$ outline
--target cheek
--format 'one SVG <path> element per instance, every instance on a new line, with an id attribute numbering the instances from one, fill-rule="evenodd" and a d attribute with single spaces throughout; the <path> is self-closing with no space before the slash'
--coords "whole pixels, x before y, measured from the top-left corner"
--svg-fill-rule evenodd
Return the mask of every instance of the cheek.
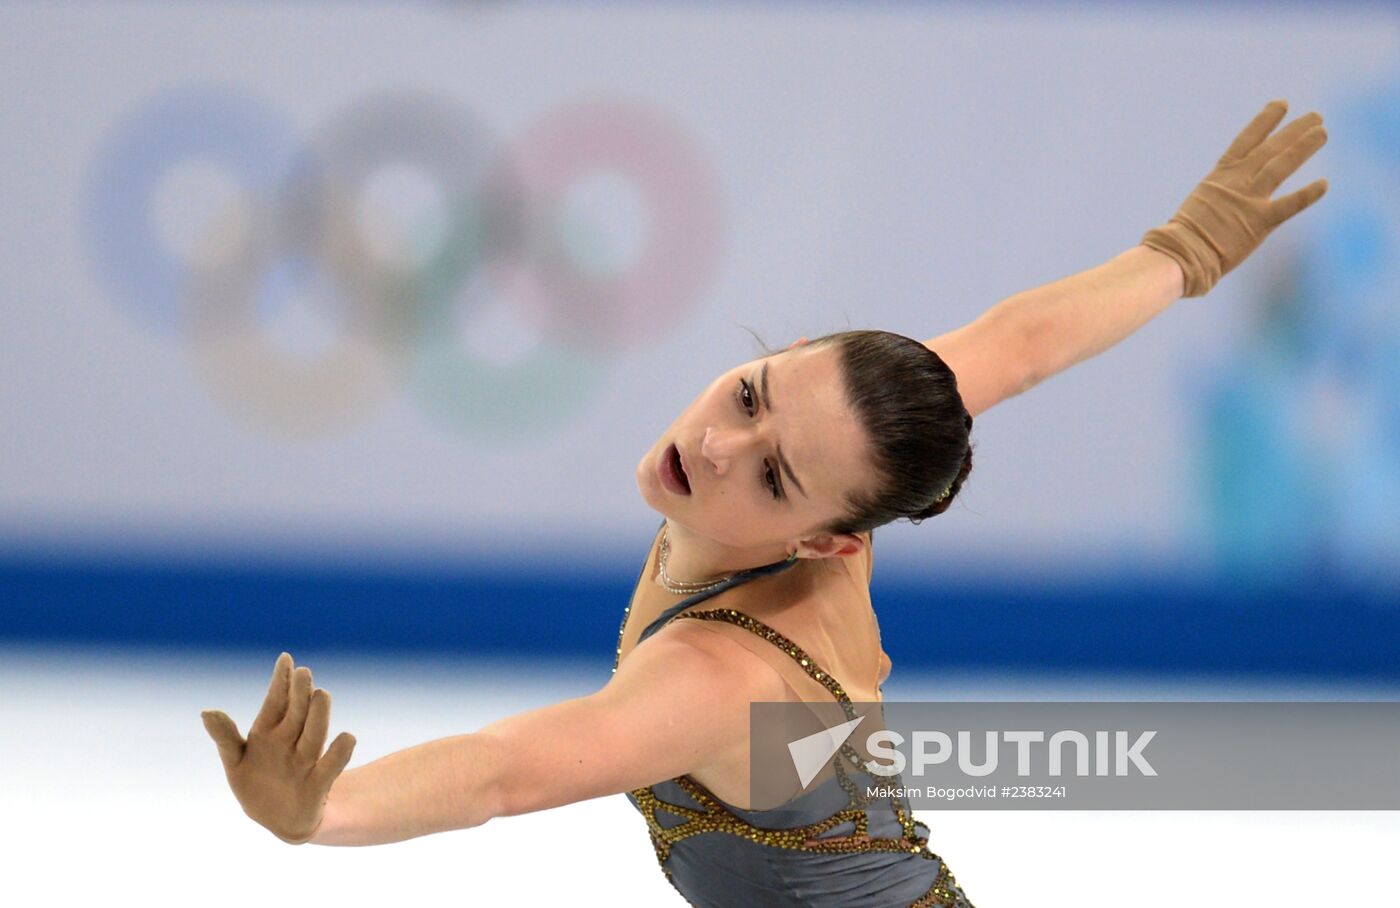
<path id="1" fill-rule="evenodd" d="M 772 535 L 772 528 L 761 518 L 744 509 L 731 508 L 723 518 L 714 522 L 708 535 L 725 545 L 737 548 L 748 548 L 767 541 Z"/>

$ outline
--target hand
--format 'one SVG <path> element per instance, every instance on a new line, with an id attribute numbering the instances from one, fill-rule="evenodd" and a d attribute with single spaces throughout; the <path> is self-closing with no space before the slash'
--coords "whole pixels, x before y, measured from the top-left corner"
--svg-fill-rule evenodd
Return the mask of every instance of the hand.
<path id="1" fill-rule="evenodd" d="M 309 842 L 320 826 L 331 785 L 347 765 L 356 742 L 348 732 L 342 732 L 322 755 L 328 728 L 331 695 L 323 689 L 313 689 L 311 671 L 305 667 L 294 668 L 291 656 L 283 651 L 277 660 L 268 694 L 244 741 L 233 721 L 220 710 L 205 710 L 201 714 L 206 730 L 217 745 L 229 785 L 247 815 L 290 844 Z"/>
<path id="2" fill-rule="evenodd" d="M 1203 296 L 1227 273 L 1243 261 L 1279 224 L 1316 202 L 1327 191 L 1327 180 L 1321 179 L 1279 200 L 1271 201 L 1269 196 L 1303 163 L 1327 142 L 1321 116 L 1314 111 L 1298 118 L 1272 136 L 1268 135 L 1288 111 L 1285 99 L 1271 101 L 1240 134 L 1167 224 L 1148 231 L 1140 242 L 1172 257 L 1183 268 L 1185 297 Z"/>

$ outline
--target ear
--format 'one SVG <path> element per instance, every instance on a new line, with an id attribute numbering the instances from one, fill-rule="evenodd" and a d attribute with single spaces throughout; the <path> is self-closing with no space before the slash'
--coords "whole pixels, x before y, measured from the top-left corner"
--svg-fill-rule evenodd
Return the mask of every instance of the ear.
<path id="1" fill-rule="evenodd" d="M 822 534 L 799 542 L 797 549 L 798 557 L 820 559 L 832 557 L 847 557 L 860 553 L 864 548 L 864 542 L 860 537 L 853 534 L 836 535 Z"/>
<path id="2" fill-rule="evenodd" d="M 800 346 L 805 346 L 808 342 L 808 338 L 802 337 L 789 345 L 786 349 L 791 350 Z"/>

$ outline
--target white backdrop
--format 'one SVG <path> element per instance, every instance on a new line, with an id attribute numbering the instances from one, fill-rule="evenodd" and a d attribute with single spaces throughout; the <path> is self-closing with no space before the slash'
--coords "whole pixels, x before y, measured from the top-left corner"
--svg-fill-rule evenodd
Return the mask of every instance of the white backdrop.
<path id="1" fill-rule="evenodd" d="M 958 326 L 1007 295 L 1102 263 L 1169 216 L 1245 122 L 1274 96 L 1328 115 L 1332 143 L 1279 191 L 1328 175 L 1332 197 L 1284 228 L 1205 300 L 1185 300 L 1124 344 L 980 418 L 976 468 L 956 508 L 936 524 L 885 531 L 882 563 L 915 572 L 958 564 L 1085 569 L 1106 558 L 1189 559 L 1202 549 L 1199 443 L 1190 389 L 1245 341 L 1261 295 L 1324 231 L 1326 206 L 1345 200 L 1348 134 L 1332 121 L 1349 99 L 1395 78 L 1400 29 L 1380 8 L 1136 7 L 730 4 L 514 5 L 27 3 L 0 8 L 5 89 L 0 95 L 7 164 L 0 176 L 5 326 L 0 343 L 0 513 L 6 547 L 245 551 L 280 557 L 317 551 L 360 558 L 512 558 L 525 541 L 544 540 L 568 557 L 634 559 L 655 525 L 632 484 L 636 459 L 713 374 L 756 354 L 745 324 L 774 345 L 844 327 L 883 327 L 923 339 Z M 280 163 L 361 116 L 376 136 L 376 97 L 407 89 L 477 120 L 502 148 L 524 148 L 557 125 L 559 154 L 587 160 L 590 140 L 567 120 L 594 101 L 655 117 L 697 181 L 647 199 L 626 171 L 646 167 L 645 141 L 623 148 L 620 169 L 582 169 L 561 198 L 558 231 L 594 272 L 626 271 L 659 227 L 656 204 L 701 227 L 678 266 L 630 300 L 634 337 L 603 335 L 579 344 L 570 366 L 540 339 L 552 316 L 479 273 L 453 291 L 455 346 L 467 360 L 509 369 L 537 352 L 533 386 L 466 382 L 449 370 L 425 380 L 389 367 L 358 384 L 310 369 L 314 383 L 259 402 L 269 376 L 256 365 L 219 366 L 179 315 L 191 292 L 187 259 L 220 254 L 243 227 Z M 443 183 L 406 160 L 369 174 L 348 223 L 382 261 L 421 262 L 450 206 Z M 273 350 L 307 362 L 338 342 L 327 289 L 283 293 L 285 274 L 267 271 L 254 311 Z M 176 153 L 203 140 L 220 154 Z"/>

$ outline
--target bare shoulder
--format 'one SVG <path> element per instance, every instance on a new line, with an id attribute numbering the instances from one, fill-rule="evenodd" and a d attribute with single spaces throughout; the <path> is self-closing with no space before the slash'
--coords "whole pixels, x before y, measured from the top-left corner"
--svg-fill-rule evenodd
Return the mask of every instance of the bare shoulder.
<path id="1" fill-rule="evenodd" d="M 650 723 L 658 765 L 669 766 L 666 778 L 699 772 L 732 762 L 738 754 L 748 755 L 751 702 L 784 702 L 794 698 L 793 692 L 776 669 L 735 638 L 750 631 L 722 622 L 677 618 L 630 651 L 611 683 L 598 694 L 619 720 L 634 727 L 640 722 Z"/>
<path id="2" fill-rule="evenodd" d="M 787 685 L 773 667 L 723 631 L 732 626 L 704 620 L 678 619 L 672 621 L 635 649 L 626 661 L 639 660 L 633 667 L 639 675 L 665 676 L 664 687 L 674 690 L 685 690 L 715 706 L 737 705 L 742 708 L 746 729 L 748 703 L 755 701 L 772 701 L 786 698 Z"/>
<path id="3" fill-rule="evenodd" d="M 735 641 L 698 627 L 706 621 L 674 621 L 631 650 L 605 685 L 591 694 L 506 718 L 482 730 L 509 767 L 495 780 L 493 815 L 516 815 L 637 788 L 704 769 L 729 759 L 748 743 L 750 702 L 786 699 L 784 682 L 771 667 Z"/>

